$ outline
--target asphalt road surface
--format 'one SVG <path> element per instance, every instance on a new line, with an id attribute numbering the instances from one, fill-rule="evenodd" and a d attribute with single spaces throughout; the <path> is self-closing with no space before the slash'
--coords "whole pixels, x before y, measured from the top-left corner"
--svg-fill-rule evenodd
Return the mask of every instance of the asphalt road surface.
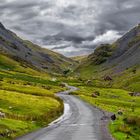
<path id="1" fill-rule="evenodd" d="M 22 137 L 15 139 L 18 140 L 112 140 L 112 138 L 108 132 L 107 127 L 106 128 L 108 120 L 101 118 L 105 118 L 104 113 L 98 109 L 94 107 L 74 96 L 70 95 L 69 94 L 68 96 L 69 92 L 76 90 L 76 89 L 77 88 L 66 85 L 70 88 L 70 90 L 63 92 L 59 93 L 58 96 L 64 100 L 64 105 L 65 107 L 63 116 L 62 116 L 57 120 L 53 122 L 47 127 L 39 130 L 35 132 L 30 133 Z"/>

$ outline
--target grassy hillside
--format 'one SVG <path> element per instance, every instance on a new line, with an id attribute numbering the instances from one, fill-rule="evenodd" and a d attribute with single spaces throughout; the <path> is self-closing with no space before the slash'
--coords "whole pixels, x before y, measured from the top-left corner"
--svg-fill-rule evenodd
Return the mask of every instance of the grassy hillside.
<path id="1" fill-rule="evenodd" d="M 1 51 L 0 58 L 0 112 L 4 112 L 6 117 L 4 119 L 0 118 L 0 139 L 11 139 L 17 136 L 47 125 L 50 122 L 55 119 L 62 114 L 63 110 L 63 105 L 61 100 L 53 94 L 65 89 L 59 86 L 60 82 L 52 74 L 56 72 L 61 74 L 71 63 L 71 59 L 65 57 L 59 54 L 53 52 L 46 49 L 43 49 L 36 45 L 28 41 L 24 41 L 11 32 L 2 27 L 0 31 L 5 34 L 0 34 L 0 53 Z M 43 69 L 39 66 L 35 63 L 40 63 L 43 67 Z M 47 72 L 43 70 L 46 66 L 48 67 Z M 30 63 L 34 61 L 34 64 Z M 18 51 L 18 53 L 15 52 Z"/>
<path id="2" fill-rule="evenodd" d="M 20 63 L 12 59 L 5 55 L 0 54 L 0 112 L 2 112 L 5 114 L 5 118 L 0 118 L 0 139 L 3 140 L 7 139 L 12 139 L 16 137 L 44 126 L 45 126 L 53 120 L 55 119 L 62 114 L 63 110 L 63 104 L 61 100 L 53 94 L 66 89 L 59 86 L 60 82 L 55 78 L 52 76 L 42 72 L 37 71 L 34 69 L 29 68 L 31 67 L 25 67 L 23 63 Z"/>
<path id="3" fill-rule="evenodd" d="M 129 32 L 124 36 L 112 44 L 104 44 L 97 48 L 94 53 L 83 57 L 75 57 L 71 59 L 46 49 L 40 48 L 39 46 L 27 41 L 21 39 L 16 35 L 8 30 L 3 26 L 0 25 L 0 112 L 4 113 L 5 117 L 0 119 L 0 140 L 9 140 L 26 133 L 45 126 L 50 122 L 55 119 L 63 113 L 63 104 L 61 100 L 55 96 L 55 93 L 66 89 L 60 86 L 61 81 L 64 81 L 79 88 L 79 90 L 71 94 L 77 95 L 77 96 L 93 105 L 110 112 L 117 114 L 117 119 L 114 123 L 110 123 L 109 127 L 112 134 L 117 140 L 122 140 L 126 139 L 131 140 L 139 140 L 140 126 L 140 97 L 131 96 L 127 93 L 134 92 L 140 92 L 140 62 L 140 52 L 139 48 L 140 42 L 139 37 L 140 35 L 139 26 L 136 27 Z M 118 110 L 122 110 L 123 115 L 118 115 Z M 99 92 L 99 96 L 95 97 L 92 95 Z M 74 72 L 70 73 L 73 68 L 76 68 Z"/>
<path id="4" fill-rule="evenodd" d="M 138 140 L 140 139 L 139 135 L 140 131 L 140 98 L 138 97 L 133 97 L 129 95 L 130 91 L 116 88 L 103 88 L 95 86 L 94 83 L 90 83 L 90 85 L 87 85 L 85 80 L 85 84 L 83 81 L 75 83 L 75 81 L 70 81 L 69 84 L 77 86 L 79 89 L 79 90 L 72 93 L 72 94 L 77 96 L 84 100 L 84 101 L 88 102 L 95 107 L 97 107 L 103 110 L 107 111 L 107 112 L 103 113 L 107 116 L 108 116 L 108 112 L 115 113 L 117 117 L 117 118 L 114 122 L 110 122 L 109 126 L 108 126 L 110 131 L 115 139 L 118 140 L 126 140 L 124 139 L 133 140 Z M 119 115 L 118 113 L 121 109 L 122 115 Z M 98 96 L 93 96 L 93 94 L 95 94 L 98 93 Z"/>
<path id="5" fill-rule="evenodd" d="M 83 62 L 76 70 L 73 77 L 84 80 L 84 81 L 91 80 L 95 86 L 102 87 L 108 87 L 121 88 L 135 92 L 140 92 L 140 85 L 139 87 L 140 79 L 139 80 L 140 73 L 140 64 L 132 66 L 120 72 L 114 72 L 115 66 L 109 67 L 104 64 L 98 65 L 93 64 L 95 63 L 90 63 L 91 61 L 86 62 L 88 63 L 84 62 Z M 103 79 L 107 76 L 111 77 L 112 81 L 106 81 Z"/>
<path id="6" fill-rule="evenodd" d="M 54 82 L 48 77 L 42 78 L 42 76 L 34 76 L 27 74 L 17 72 L 13 71 L 2 71 L 4 70 L 0 71 L 0 112 L 4 112 L 6 116 L 4 119 L 0 119 L 0 135 L 1 135 L 0 139 L 4 138 L 11 139 L 15 137 L 41 127 L 45 126 L 50 122 L 55 119 L 62 114 L 63 110 L 63 105 L 61 100 L 54 95 L 54 93 L 64 90 L 64 88 L 59 87 L 59 81 Z"/>
<path id="7" fill-rule="evenodd" d="M 93 81 L 97 86 L 97 84 L 103 86 L 103 87 L 110 86 L 114 87 L 127 89 L 133 91 L 140 92 L 139 83 L 140 81 L 138 77 L 139 77 L 140 69 L 140 41 L 139 37 L 140 35 L 140 25 L 138 25 L 128 32 L 122 37 L 112 44 L 103 44 L 99 46 L 96 50 L 85 59 L 80 64 L 77 68 L 74 73 L 75 76 L 80 78 L 84 80 L 88 80 L 89 79 Z M 105 77 L 108 76 L 112 78 L 111 85 L 110 82 L 104 81 L 104 77 Z"/>
<path id="8" fill-rule="evenodd" d="M 8 30 L 0 23 L 0 53 L 6 55 L 11 58 L 18 62 L 25 67 L 30 67 L 30 68 L 49 73 L 58 74 L 63 74 L 63 71 L 68 70 L 66 69 L 71 68 L 75 67 L 76 63 L 75 61 L 60 54 L 56 53 L 44 48 L 42 48 L 39 46 L 29 41 L 23 40 L 20 38 L 14 33 Z"/>
<path id="9" fill-rule="evenodd" d="M 71 57 L 71 59 L 76 61 L 80 63 L 83 61 L 85 61 L 83 60 L 87 58 L 87 55 L 82 55 L 84 56 L 79 56 Z"/>
<path id="10" fill-rule="evenodd" d="M 60 54 L 44 48 L 39 47 L 41 46 L 36 45 L 29 41 L 24 41 L 27 46 L 31 49 L 32 49 L 32 51 L 40 53 L 44 58 L 47 58 L 43 60 L 45 61 L 41 61 L 44 59 L 37 57 L 39 56 L 34 56 L 34 59 L 39 60 L 37 61 L 41 62 L 42 68 L 47 70 L 47 72 L 52 73 L 63 74 L 63 71 L 67 70 L 68 68 L 72 69 L 76 67 L 77 66 L 77 62 Z"/>
<path id="11" fill-rule="evenodd" d="M 75 85 L 79 87 L 79 91 L 74 92 L 73 94 L 78 96 L 89 103 L 102 109 L 117 114 L 117 120 L 109 125 L 109 128 L 113 136 L 117 140 L 122 140 L 126 139 L 131 140 L 140 140 L 139 132 L 140 134 L 140 113 L 139 115 L 140 109 L 140 96 L 130 96 L 129 93 L 132 92 L 136 93 L 140 93 L 140 36 L 140 24 L 134 28 L 128 32 L 121 38 L 112 44 L 104 44 L 100 46 L 91 54 L 85 59 L 79 65 L 74 72 L 70 75 L 69 79 L 73 79 L 69 84 Z M 118 110 L 122 110 L 123 115 L 118 115 Z M 97 97 L 91 96 L 96 93 L 101 94 Z M 74 79 L 78 79 L 79 81 L 77 84 Z"/>
<path id="12" fill-rule="evenodd" d="M 12 32 L 8 30 L 0 23 L 0 113 L 4 114 L 4 118 L 0 115 L 0 140 L 6 140 L 11 139 L 47 125 L 49 123 L 58 117 L 63 113 L 63 104 L 61 100 L 53 94 L 66 89 L 63 87 L 59 86 L 61 82 L 59 81 L 57 76 L 61 76 L 66 69 L 71 69 L 76 66 L 76 62 L 71 59 L 57 53 L 51 51 L 47 49 L 44 49 L 39 46 L 32 43 L 33 42 L 23 40 L 16 35 Z"/>

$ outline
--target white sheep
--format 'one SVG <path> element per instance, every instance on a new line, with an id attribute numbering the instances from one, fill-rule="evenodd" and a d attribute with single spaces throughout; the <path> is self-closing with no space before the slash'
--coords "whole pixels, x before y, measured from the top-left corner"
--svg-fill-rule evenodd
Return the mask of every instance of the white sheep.
<path id="1" fill-rule="evenodd" d="M 5 113 L 1 112 L 0 113 L 0 118 L 5 118 L 6 117 Z"/>

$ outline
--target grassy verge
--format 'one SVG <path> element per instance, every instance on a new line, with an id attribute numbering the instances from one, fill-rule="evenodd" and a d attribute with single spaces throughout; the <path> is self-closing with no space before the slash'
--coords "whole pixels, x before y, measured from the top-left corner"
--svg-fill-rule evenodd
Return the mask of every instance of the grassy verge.
<path id="1" fill-rule="evenodd" d="M 11 139 L 15 137 L 23 134 L 36 129 L 40 127 L 40 126 L 37 125 L 37 124 L 30 122 L 18 120 L 12 119 L 6 119 L 8 118 L 0 120 L 0 132 L 2 136 L 3 137 L 0 137 L 1 140 L 7 140 Z"/>

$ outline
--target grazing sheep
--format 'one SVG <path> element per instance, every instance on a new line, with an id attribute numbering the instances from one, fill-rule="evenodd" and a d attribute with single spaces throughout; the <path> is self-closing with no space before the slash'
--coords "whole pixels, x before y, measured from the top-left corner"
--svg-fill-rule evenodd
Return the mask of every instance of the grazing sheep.
<path id="1" fill-rule="evenodd" d="M 101 95 L 100 94 L 98 91 L 95 91 L 91 96 L 95 98 L 98 98 L 96 97 Z"/>
<path id="2" fill-rule="evenodd" d="M 97 96 L 94 92 L 91 96 L 94 98 L 97 98 Z"/>
<path id="3" fill-rule="evenodd" d="M 5 118 L 6 117 L 5 114 L 6 113 L 0 112 L 0 118 Z"/>
<path id="4" fill-rule="evenodd" d="M 95 94 L 98 96 L 100 96 L 100 93 L 97 91 L 95 91 Z"/>
<path id="5" fill-rule="evenodd" d="M 12 109 L 14 107 L 10 106 L 9 105 L 9 109 Z"/>
<path id="6" fill-rule="evenodd" d="M 123 115 L 123 111 L 122 110 L 118 110 L 118 115 Z"/>
<path id="7" fill-rule="evenodd" d="M 86 85 L 92 85 L 92 81 L 91 80 L 87 80 L 89 81 L 86 81 Z"/>

